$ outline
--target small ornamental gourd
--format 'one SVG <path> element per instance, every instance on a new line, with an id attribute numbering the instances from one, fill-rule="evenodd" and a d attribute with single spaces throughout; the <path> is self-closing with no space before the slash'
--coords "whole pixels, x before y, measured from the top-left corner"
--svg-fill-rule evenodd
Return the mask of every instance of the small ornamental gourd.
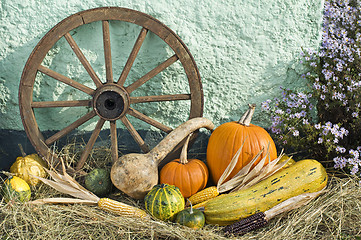
<path id="1" fill-rule="evenodd" d="M 21 178 L 25 180 L 29 185 L 34 186 L 38 185 L 41 181 L 33 176 L 36 176 L 46 178 L 47 174 L 44 168 L 47 168 L 47 164 L 39 155 L 34 153 L 29 155 L 18 157 L 17 158 L 10 168 L 10 172 Z"/>
<path id="2" fill-rule="evenodd" d="M 203 212 L 198 209 L 194 209 L 191 203 L 190 204 L 190 208 L 187 208 L 181 211 L 176 215 L 175 222 L 181 225 L 183 225 L 193 229 L 199 229 L 203 227 L 205 223 L 205 218 Z"/>
<path id="3" fill-rule="evenodd" d="M 208 170 L 206 164 L 200 160 L 196 159 L 191 159 L 187 160 L 187 149 L 189 141 L 191 135 L 189 135 L 186 140 L 183 147 L 181 152 L 180 159 L 176 159 L 168 163 L 161 169 L 160 174 L 160 183 L 164 183 L 178 187 L 182 193 L 183 197 L 187 198 L 199 191 L 204 189 L 207 183 L 208 179 Z"/>
<path id="4" fill-rule="evenodd" d="M 145 209 L 154 217 L 161 220 L 165 221 L 169 220 L 172 221 L 178 212 L 184 209 L 185 205 L 184 199 L 179 189 L 173 185 L 163 184 L 159 184 L 154 186 L 150 192 L 146 195 L 144 200 L 145 204 Z"/>
<path id="5" fill-rule="evenodd" d="M 249 106 L 248 111 L 243 115 L 239 121 L 227 122 L 217 127 L 213 132 L 210 137 L 207 148 L 207 165 L 211 176 L 214 182 L 218 182 L 219 179 L 237 151 L 244 142 L 243 150 L 233 171 L 228 177 L 226 181 L 230 179 L 254 158 L 262 148 L 266 148 L 270 143 L 269 152 L 271 161 L 277 158 L 277 152 L 275 144 L 270 135 L 263 128 L 250 123 L 255 109 L 255 103 Z M 262 153 L 258 160 L 254 162 L 253 167 L 264 157 L 266 153 Z"/>
<path id="6" fill-rule="evenodd" d="M 96 195 L 100 197 L 104 196 L 110 192 L 111 191 L 112 183 L 110 177 L 110 173 L 107 169 L 99 168 L 95 168 L 86 175 L 84 179 L 85 188 L 92 192 Z"/>
<path id="7" fill-rule="evenodd" d="M 9 176 L 5 181 L 1 189 L 1 195 L 2 195 L 5 202 L 13 201 L 22 202 L 26 202 L 30 200 L 31 194 L 31 190 L 29 185 L 26 181 L 19 177 L 15 176 Z"/>

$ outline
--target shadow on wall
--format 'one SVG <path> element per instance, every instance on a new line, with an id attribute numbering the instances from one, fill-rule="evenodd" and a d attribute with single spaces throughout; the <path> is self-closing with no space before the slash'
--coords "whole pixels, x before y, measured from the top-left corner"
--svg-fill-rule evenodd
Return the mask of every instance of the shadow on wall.
<path id="1" fill-rule="evenodd" d="M 36 152 L 34 148 L 31 144 L 24 131 L 8 130 L 0 130 L 0 170 L 5 171 L 9 171 L 9 169 L 18 156 L 22 156 L 19 145 L 20 143 L 26 154 L 31 154 Z M 118 137 L 118 147 L 120 155 L 131 153 L 141 153 L 139 146 L 134 141 L 129 132 L 123 129 L 117 129 Z M 206 149 L 210 133 L 200 132 L 196 140 L 189 149 L 188 157 L 202 160 L 206 160 Z M 89 138 L 92 132 L 87 132 L 85 133 L 74 133 L 66 138 L 57 143 L 56 148 L 60 149 L 68 144 L 72 144 L 76 143 L 81 149 Z M 144 140 L 152 143 L 151 148 L 155 146 L 164 138 L 166 134 L 163 134 L 158 131 L 152 131 L 140 130 L 139 133 Z M 110 141 L 109 130 L 102 130 L 95 145 L 94 150 L 98 147 L 105 147 L 110 149 Z M 43 135 L 51 135 L 55 133 L 52 131 L 48 131 Z"/>

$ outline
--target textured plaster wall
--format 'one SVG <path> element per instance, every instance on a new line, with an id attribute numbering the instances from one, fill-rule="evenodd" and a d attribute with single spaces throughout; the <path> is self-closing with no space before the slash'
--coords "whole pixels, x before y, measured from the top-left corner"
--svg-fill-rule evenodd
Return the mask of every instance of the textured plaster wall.
<path id="1" fill-rule="evenodd" d="M 22 71 L 28 57 L 38 42 L 53 26 L 66 17 L 79 11 L 102 6 L 116 6 L 129 8 L 143 12 L 155 17 L 177 33 L 190 50 L 197 64 L 202 79 L 205 103 L 204 108 L 204 116 L 214 121 L 216 125 L 232 120 L 237 120 L 246 107 L 246 103 L 258 103 L 278 95 L 280 86 L 295 87 L 303 87 L 300 75 L 302 71 L 297 59 L 301 48 L 318 48 L 321 28 L 323 0 L 249 0 L 245 1 L 235 0 L 222 1 L 218 0 L 193 1 L 187 0 L 117 0 L 1 0 L 0 15 L 0 129 L 23 130 L 18 105 L 18 88 Z M 84 26 L 71 33 L 99 76 L 105 79 L 105 72 L 100 23 Z M 49 53 L 44 62 L 45 65 L 90 87 L 91 82 L 64 39 L 61 39 Z M 131 79 L 139 77 L 173 54 L 167 46 L 154 35 L 148 35 L 135 64 L 136 70 L 131 72 Z M 155 81 L 144 86 L 135 94 L 181 93 L 189 91 L 180 65 L 175 64 L 157 77 Z M 111 24 L 111 40 L 117 54 L 113 53 L 113 66 L 119 66 L 123 66 L 139 32 L 139 28 L 130 24 Z M 82 94 L 50 80 L 40 74 L 34 87 L 35 100 L 59 100 L 82 99 Z M 76 110 L 64 108 L 64 109 L 41 110 L 37 119 L 42 130 L 61 129 L 85 113 L 88 109 Z M 178 107 L 177 103 L 161 103 L 137 108 L 167 124 L 174 125 L 186 119 L 187 107 Z M 261 111 L 256 111 L 255 123 L 267 126 L 267 121 L 261 117 Z M 121 73 L 121 67 L 114 69 L 115 79 Z M 136 128 L 148 128 L 140 123 Z"/>

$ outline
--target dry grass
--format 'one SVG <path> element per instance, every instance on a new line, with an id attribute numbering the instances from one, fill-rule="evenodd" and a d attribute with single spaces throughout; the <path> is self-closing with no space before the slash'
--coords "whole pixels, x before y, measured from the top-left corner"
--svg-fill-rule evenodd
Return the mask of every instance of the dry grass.
<path id="1" fill-rule="evenodd" d="M 171 223 L 154 220 L 143 221 L 136 219 L 121 217 L 103 211 L 94 206 L 78 205 L 52 205 L 32 206 L 25 204 L 8 203 L 0 202 L 0 239 L 105 239 L 244 239 L 356 239 L 361 239 L 361 196 L 360 179 L 352 177 L 339 178 L 330 176 L 328 191 L 306 206 L 281 215 L 271 220 L 267 226 L 242 236 L 225 236 L 222 227 L 208 225 L 200 230 L 194 230 Z M 95 167 L 110 167 L 110 153 L 108 149 L 103 148 L 92 153 L 90 164 L 86 165 L 85 170 L 89 170 Z M 56 196 L 61 195 L 45 185 L 41 185 L 32 191 L 32 199 Z M 123 202 L 139 207 L 144 208 L 144 202 L 132 199 L 114 189 L 110 197 Z M 69 162 L 76 161 L 77 153 L 75 146 L 68 146 L 62 150 Z M 81 182 L 81 177 L 77 179 Z"/>

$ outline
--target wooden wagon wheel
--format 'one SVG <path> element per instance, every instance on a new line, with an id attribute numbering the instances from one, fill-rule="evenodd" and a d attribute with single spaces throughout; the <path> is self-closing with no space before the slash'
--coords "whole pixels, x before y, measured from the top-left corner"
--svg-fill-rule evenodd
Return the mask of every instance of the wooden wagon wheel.
<path id="1" fill-rule="evenodd" d="M 39 42 L 31 54 L 23 70 L 19 90 L 19 100 L 20 112 L 25 131 L 32 144 L 41 156 L 49 156 L 49 149 L 52 144 L 62 138 L 81 125 L 93 118 L 98 118 L 97 123 L 85 147 L 75 169 L 80 170 L 86 161 L 105 122 L 110 121 L 111 151 L 113 160 L 118 159 L 118 146 L 116 121 L 120 119 L 144 153 L 150 150 L 127 116 L 130 115 L 167 133 L 173 129 L 138 111 L 132 106 L 138 103 L 144 103 L 166 101 L 176 101 L 185 100 L 190 101 L 189 119 L 203 115 L 203 92 L 199 73 L 194 60 L 186 46 L 174 32 L 156 19 L 146 14 L 130 9 L 115 7 L 102 7 L 79 12 L 64 19 L 51 29 Z M 46 67 L 42 63 L 45 57 L 57 41 L 64 37 L 96 86 L 95 89 L 89 87 Z M 96 73 L 70 33 L 74 28 L 100 20 L 102 26 L 106 79 L 102 81 Z M 145 38 L 149 30 L 161 39 L 174 51 L 174 55 L 169 58 L 140 78 L 125 87 L 125 82 Z M 131 93 L 171 65 L 180 60 L 188 81 L 190 93 L 184 93 L 164 95 L 132 97 Z M 124 67 L 118 79 L 114 79 L 112 65 L 109 24 L 111 20 L 127 22 L 140 26 L 141 30 Z M 33 109 L 44 108 L 61 108 L 63 107 L 90 107 L 90 111 L 78 119 L 48 138 L 44 138 L 44 134 L 40 131 Z M 84 99 L 64 101 L 34 101 L 33 93 L 36 76 L 39 71 L 57 81 L 64 83 L 75 89 L 87 94 L 90 99 Z"/>

